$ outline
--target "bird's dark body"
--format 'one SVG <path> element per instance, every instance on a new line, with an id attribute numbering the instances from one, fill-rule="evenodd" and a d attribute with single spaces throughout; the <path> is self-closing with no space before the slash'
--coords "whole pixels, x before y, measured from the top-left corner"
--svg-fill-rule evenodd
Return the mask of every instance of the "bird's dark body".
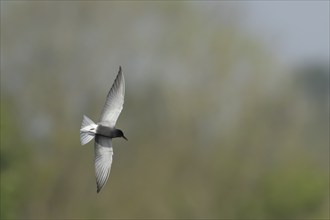
<path id="1" fill-rule="evenodd" d="M 109 127 L 99 124 L 98 125 L 98 126 L 96 130 L 96 134 L 99 135 L 111 138 L 121 137 L 122 132 L 118 129 Z"/>

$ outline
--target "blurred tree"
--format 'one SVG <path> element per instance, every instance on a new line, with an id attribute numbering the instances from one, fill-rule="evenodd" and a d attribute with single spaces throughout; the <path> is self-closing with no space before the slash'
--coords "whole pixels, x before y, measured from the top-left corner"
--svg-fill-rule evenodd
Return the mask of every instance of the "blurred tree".
<path id="1" fill-rule="evenodd" d="M 1 204 L 1 219 L 10 219 L 17 218 L 24 212 L 21 208 L 24 203 L 27 202 L 27 183 L 32 180 L 29 174 L 29 170 L 33 169 L 32 162 L 31 152 L 29 151 L 27 143 L 22 142 L 22 139 L 20 127 L 21 126 L 17 120 L 17 116 L 15 113 L 15 104 L 5 95 L 1 94 L 1 146 L 0 150 L 1 164 Z M 17 212 L 21 209 L 21 213 Z"/>

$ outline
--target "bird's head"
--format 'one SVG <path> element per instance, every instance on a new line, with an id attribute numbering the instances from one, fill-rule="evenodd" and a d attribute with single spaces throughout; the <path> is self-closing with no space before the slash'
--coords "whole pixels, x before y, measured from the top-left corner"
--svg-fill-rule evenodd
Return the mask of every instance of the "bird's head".
<path id="1" fill-rule="evenodd" d="M 125 139 L 127 142 L 128 140 L 125 136 L 123 132 L 119 129 L 116 129 L 115 132 L 115 137 L 121 137 Z"/>

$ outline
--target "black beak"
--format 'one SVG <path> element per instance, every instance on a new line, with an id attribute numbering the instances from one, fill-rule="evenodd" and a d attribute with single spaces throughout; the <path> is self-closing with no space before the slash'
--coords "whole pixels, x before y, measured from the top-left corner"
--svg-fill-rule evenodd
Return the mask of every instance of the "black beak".
<path id="1" fill-rule="evenodd" d="M 122 137 L 127 141 L 129 140 L 123 135 Z"/>

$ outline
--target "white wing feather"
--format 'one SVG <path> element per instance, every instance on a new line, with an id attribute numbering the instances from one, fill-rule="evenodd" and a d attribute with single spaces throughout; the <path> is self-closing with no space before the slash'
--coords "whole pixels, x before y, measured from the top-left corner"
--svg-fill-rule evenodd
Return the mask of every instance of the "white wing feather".
<path id="1" fill-rule="evenodd" d="M 108 179 L 110 172 L 112 161 L 113 151 L 111 138 L 104 137 L 102 136 L 96 135 L 95 142 L 95 169 L 97 188 L 97 192 L 99 192 L 106 183 Z"/>
<path id="2" fill-rule="evenodd" d="M 121 67 L 119 67 L 119 71 L 117 76 L 107 96 L 105 104 L 101 115 L 100 122 L 99 124 L 106 125 L 104 126 L 114 127 L 119 116 L 123 108 L 125 91 L 125 85 L 124 76 L 122 72 Z"/>

